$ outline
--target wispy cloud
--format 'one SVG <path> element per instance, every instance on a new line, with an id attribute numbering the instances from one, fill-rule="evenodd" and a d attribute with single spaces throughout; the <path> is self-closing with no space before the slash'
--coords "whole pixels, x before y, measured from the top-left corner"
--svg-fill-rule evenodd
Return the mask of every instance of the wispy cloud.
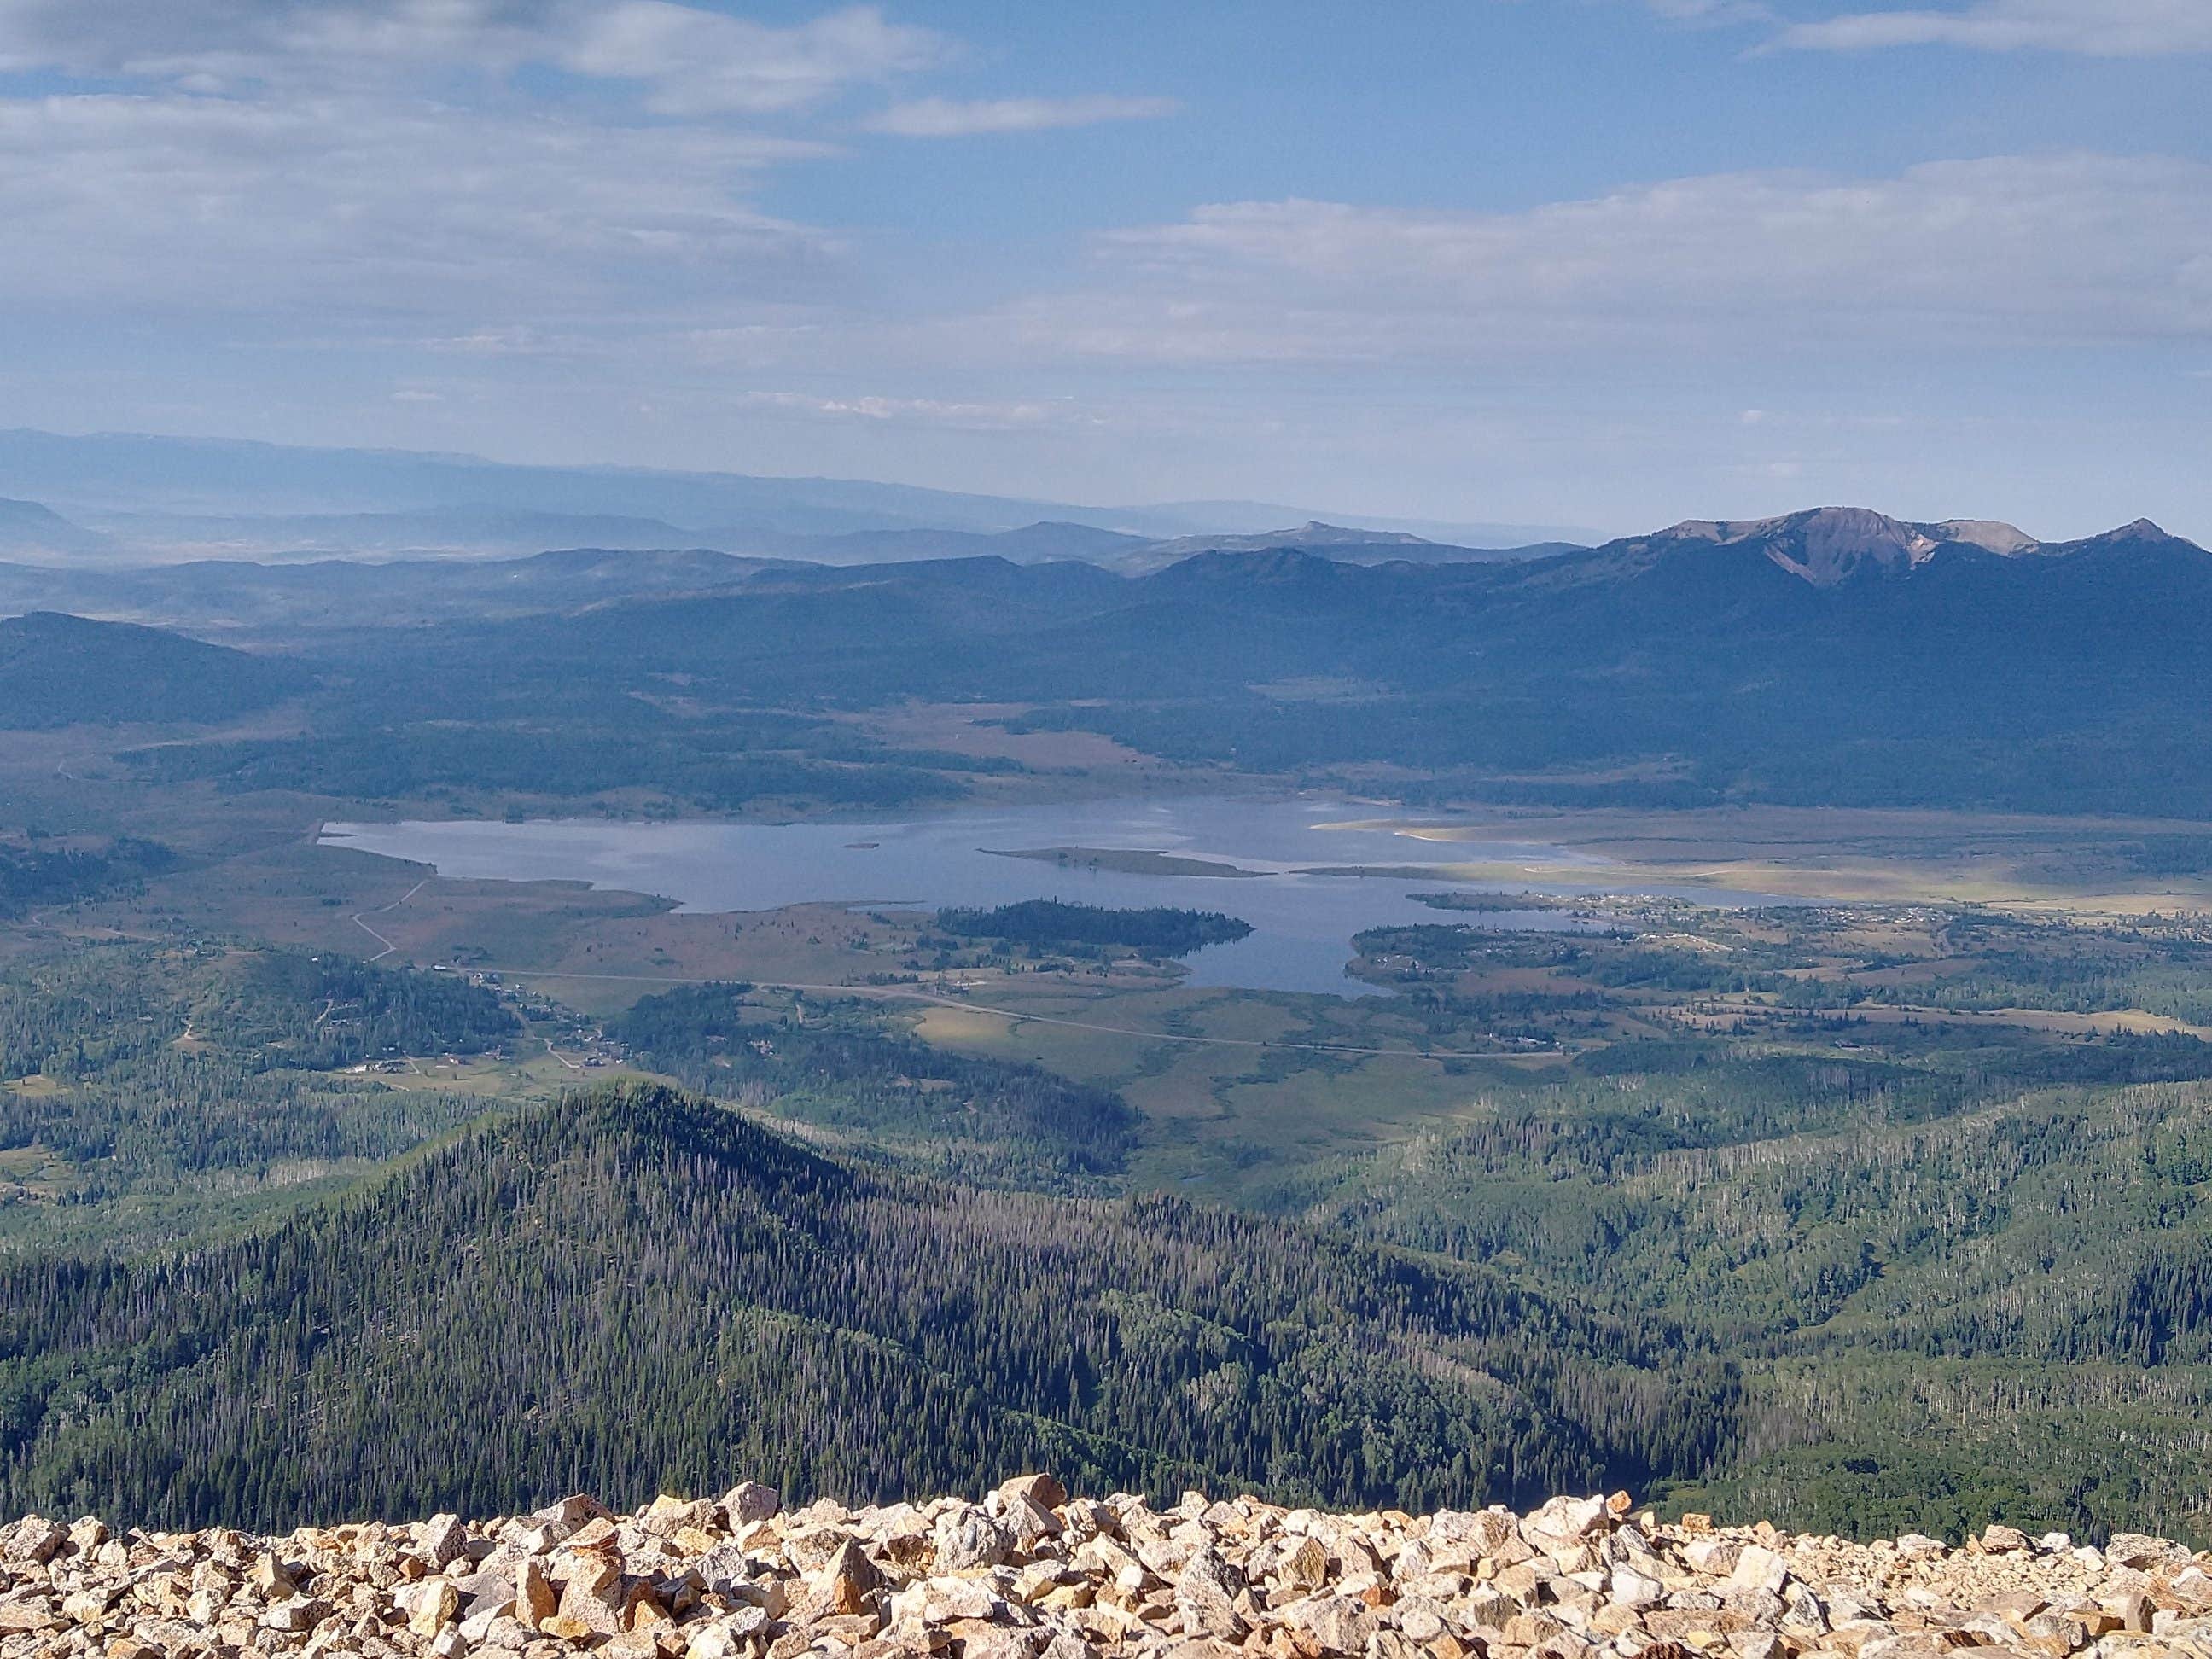
<path id="1" fill-rule="evenodd" d="M 984 146 L 957 186 L 978 205 L 956 237 L 831 191 L 848 228 L 811 222 L 793 164 L 902 167 L 911 145 L 853 142 L 870 130 L 917 142 L 1170 117 L 1170 100 L 1121 94 L 959 99 L 943 70 L 1019 72 L 1014 45 L 949 39 L 891 0 L 0 0 L 0 416 L 50 424 L 256 427 L 342 441 L 450 441 L 811 472 L 968 470 L 969 477 L 1082 495 L 1206 493 L 1240 455 L 1256 490 L 1347 478 L 1378 501 L 1394 480 L 1453 496 L 1479 453 L 1516 516 L 1542 517 L 1593 488 L 1590 454 L 1652 457 L 1670 497 L 1717 454 L 1761 465 L 1795 459 L 1803 410 L 1838 404 L 1838 378 L 1872 378 L 1880 394 L 1986 406 L 1965 348 L 1994 347 L 2026 386 L 2044 362 L 2079 364 L 2034 413 L 2068 437 L 2005 467 L 2030 483 L 2122 444 L 2109 422 L 2121 387 L 2143 395 L 2130 453 L 2171 455 L 2177 478 L 2203 471 L 2161 388 L 2193 397 L 2212 338 L 2212 166 L 2160 156 L 2002 155 L 1865 176 L 1734 170 L 1549 202 L 1508 159 L 1446 176 L 1373 151 L 1375 190 L 1396 203 L 1449 191 L 1449 207 L 1234 199 L 1186 213 L 1188 166 L 1097 197 L 1170 202 L 1069 247 L 1022 214 L 1027 178 L 992 179 L 1024 145 Z M 2212 0 L 1613 0 L 1727 52 L 1785 40 L 1817 84 L 1815 50 L 1898 44 L 2144 55 L 2204 49 Z M 1697 153 L 1772 154 L 1736 112 L 1690 118 Z M 1950 471 L 1970 452 L 1898 439 L 1900 465 Z M 1144 68 L 1100 61 L 1095 86 L 1146 88 Z M 1561 152 L 1573 177 L 1610 164 L 1599 147 Z M 1237 112 L 1193 108 L 1195 142 Z M 2080 398 L 2106 399 L 2094 439 Z"/>
<path id="2" fill-rule="evenodd" d="M 1109 122 L 1164 118 L 1177 112 L 1177 101 L 1163 97 L 1092 95 L 1061 98 L 1013 98 L 964 101 L 935 97 L 895 104 L 866 123 L 871 131 L 899 136 L 929 138 L 968 137 L 1079 127 Z"/>
<path id="3" fill-rule="evenodd" d="M 1764 0 L 1643 0 L 1648 9 L 1663 18 L 1686 23 L 1717 24 L 1771 21 L 1774 11 Z"/>
<path id="4" fill-rule="evenodd" d="M 1942 45 L 2003 52 L 2037 50 L 2118 58 L 2212 52 L 2212 0 L 1975 0 L 1975 3 L 1942 8 L 1859 11 L 1794 25 L 1782 31 L 1776 44 L 1793 48 L 1850 51 L 1920 45 Z"/>
<path id="5" fill-rule="evenodd" d="M 2212 337 L 2212 165 L 2172 158 L 2078 155 L 1947 161 L 1869 179 L 1770 172 L 1700 176 L 1509 214 L 1431 212 L 1301 200 L 1211 205 L 1182 222 L 1109 234 L 1097 245 L 1105 280 L 1075 293 L 1030 301 L 978 331 L 1081 355 L 1173 362 L 1461 363 L 1548 354 L 1759 353 L 1792 344 L 1865 344 L 1887 349 Z"/>
<path id="6" fill-rule="evenodd" d="M 784 391 L 760 391 L 744 394 L 742 401 L 753 406 L 777 410 L 824 420 L 924 425 L 983 431 L 1005 431 L 1035 428 L 1088 419 L 1074 405 L 1062 402 L 1039 400 L 966 400 L 867 394 L 830 397 Z"/>
<path id="7" fill-rule="evenodd" d="M 947 43 L 928 29 L 891 23 L 874 6 L 851 7 L 789 28 L 771 27 L 664 0 L 624 0 L 621 4 L 590 9 L 574 20 L 559 43 L 560 66 L 581 75 L 637 80 L 649 88 L 648 104 L 659 112 L 678 114 L 721 111 L 762 113 L 808 107 L 855 82 L 880 82 L 930 67 L 944 57 Z"/>
<path id="8" fill-rule="evenodd" d="M 757 206 L 764 173 L 780 164 L 834 155 L 850 130 L 855 97 L 870 100 L 959 56 L 957 42 L 860 3 L 773 23 L 665 0 L 0 0 L 0 72 L 38 73 L 38 90 L 0 88 L 0 302 L 301 314 L 375 337 L 414 319 L 426 341 L 498 340 L 509 356 L 574 350 L 585 337 L 743 330 L 766 314 L 787 327 L 793 307 L 834 306 L 843 278 L 868 282 L 842 238 Z M 877 123 L 884 131 L 927 136 L 1029 129 L 1165 114 L 1165 100 L 1079 98 L 896 103 Z"/>
<path id="9" fill-rule="evenodd" d="M 536 64 L 588 78 L 636 83 L 649 107 L 664 113 L 772 113 L 809 107 L 851 86 L 884 82 L 942 62 L 951 44 L 932 30 L 890 21 L 875 5 L 853 5 L 788 26 L 774 26 L 672 0 L 0 0 L 0 69 L 55 69 L 85 76 L 167 81 L 209 92 L 316 84 L 355 88 L 388 72 L 501 75 Z"/>
<path id="10" fill-rule="evenodd" d="M 174 94 L 95 94 L 0 100 L 0 290 L 10 299 L 218 311 L 302 306 L 330 317 L 501 318 L 503 328 L 580 307 L 623 315 L 644 291 L 665 305 L 706 289 L 734 299 L 814 283 L 838 246 L 832 236 L 761 212 L 747 198 L 760 168 L 795 152 L 790 141 L 699 128 L 592 126 L 532 115 L 319 94 L 246 100 Z"/>

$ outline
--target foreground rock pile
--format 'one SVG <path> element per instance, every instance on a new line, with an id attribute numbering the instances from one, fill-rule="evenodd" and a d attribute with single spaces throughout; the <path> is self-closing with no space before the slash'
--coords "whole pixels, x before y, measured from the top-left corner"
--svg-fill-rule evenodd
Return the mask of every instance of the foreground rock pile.
<path id="1" fill-rule="evenodd" d="M 161 1659 L 338 1655 L 556 1658 L 586 1650 L 614 1659 L 1103 1659 L 1140 1653 L 1219 1659 L 1238 1651 L 1281 1659 L 1593 1659 L 1601 1652 L 1629 1659 L 1913 1659 L 1998 1652 L 2047 1659 L 2212 1659 L 2212 1559 L 2149 1537 L 2119 1536 L 2101 1550 L 1995 1527 L 1960 1549 L 1920 1536 L 1869 1545 L 1632 1515 L 1626 1498 L 1555 1500 L 1534 1512 L 1335 1515 L 1189 1496 L 1164 1511 L 1131 1498 L 1072 1501 L 1050 1476 L 1011 1481 L 981 1504 L 953 1500 L 852 1510 L 828 1502 L 787 1513 L 768 1488 L 741 1485 L 719 1501 L 663 1498 L 629 1517 L 575 1497 L 527 1516 L 471 1524 L 446 1515 L 416 1525 L 353 1524 L 262 1539 L 226 1530 L 112 1535 L 100 1522 L 26 1519 L 0 1530 L 0 1659 L 39 1654 Z"/>

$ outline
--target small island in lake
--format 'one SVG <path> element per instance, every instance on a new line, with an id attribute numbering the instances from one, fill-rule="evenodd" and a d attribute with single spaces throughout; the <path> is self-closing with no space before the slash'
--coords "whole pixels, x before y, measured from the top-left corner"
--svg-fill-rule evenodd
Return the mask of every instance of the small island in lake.
<path id="1" fill-rule="evenodd" d="M 947 908 L 938 912 L 937 925 L 949 934 L 1040 945 L 1124 947 L 1152 955 L 1176 956 L 1207 945 L 1239 940 L 1253 933 L 1249 924 L 1224 914 L 1172 908 L 1110 908 L 1040 899 L 1019 902 L 992 908 Z"/>

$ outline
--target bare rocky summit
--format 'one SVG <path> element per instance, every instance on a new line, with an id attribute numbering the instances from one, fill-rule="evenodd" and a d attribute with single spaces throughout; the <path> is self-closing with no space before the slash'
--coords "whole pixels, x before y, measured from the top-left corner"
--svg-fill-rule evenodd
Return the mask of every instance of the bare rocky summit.
<path id="1" fill-rule="evenodd" d="M 627 1517 L 578 1496 L 525 1517 L 306 1528 L 275 1539 L 224 1530 L 114 1534 L 94 1518 L 68 1525 L 32 1516 L 0 1530 L 0 1656 L 96 1654 L 109 1659 L 252 1659 L 275 1655 L 602 1656 L 614 1659 L 1104 1659 L 1119 1653 L 1224 1659 L 1237 1651 L 1282 1659 L 1928 1659 L 1978 1652 L 2054 1659 L 2212 1659 L 2212 1558 L 2152 1537 L 2118 1535 L 2100 1549 L 1996 1526 L 1958 1548 L 1918 1535 L 1870 1544 L 1633 1514 L 1627 1497 L 1554 1499 L 1536 1510 L 1339 1515 L 1192 1495 L 1161 1511 L 1133 1497 L 1072 1500 L 1049 1475 L 1011 1480 L 980 1504 L 953 1499 L 853 1510 L 827 1501 L 787 1513 L 767 1487 L 741 1485 L 717 1501 L 665 1498 Z"/>
<path id="2" fill-rule="evenodd" d="M 1969 547 L 2008 558 L 2044 552 L 2044 544 L 2015 526 L 1991 520 L 1955 520 L 1936 524 L 1910 524 L 1865 508 L 1825 507 L 1766 519 L 1739 521 L 1691 520 L 1678 524 L 1652 539 L 1755 548 L 1780 568 L 1818 587 L 1833 587 L 1868 570 L 1894 574 L 1920 568 L 1948 547 Z"/>

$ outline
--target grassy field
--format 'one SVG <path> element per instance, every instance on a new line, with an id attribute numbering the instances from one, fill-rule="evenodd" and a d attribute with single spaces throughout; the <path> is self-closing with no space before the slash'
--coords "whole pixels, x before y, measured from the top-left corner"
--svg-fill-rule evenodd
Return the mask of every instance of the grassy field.
<path id="1" fill-rule="evenodd" d="M 1515 811 L 1478 826 L 1443 825 L 1408 830 L 1408 838 L 1446 850 L 1455 842 L 1512 837 L 1557 846 L 1620 866 L 1604 878 L 1610 885 L 1644 880 L 1655 886 L 1708 886 L 1835 902 L 1971 903 L 2054 908 L 2086 915 L 2136 915 L 2152 910 L 2212 910 L 2212 868 L 2146 878 L 2132 854 L 2147 842 L 2202 837 L 2203 827 L 2184 820 L 2039 817 L 1950 812 L 1757 806 L 1693 811 Z M 1455 881 L 1480 884 L 1589 879 L 1589 872 L 1576 866 L 1456 862 L 1446 857 L 1433 866 Z M 1373 822 L 1346 818 L 1348 827 Z"/>

